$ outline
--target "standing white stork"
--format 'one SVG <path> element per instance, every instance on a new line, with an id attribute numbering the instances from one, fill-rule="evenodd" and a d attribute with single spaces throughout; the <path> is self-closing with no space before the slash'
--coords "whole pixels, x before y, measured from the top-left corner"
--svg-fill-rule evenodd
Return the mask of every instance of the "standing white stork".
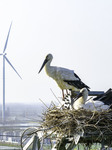
<path id="1" fill-rule="evenodd" d="M 101 99 L 94 101 L 94 99 L 91 99 L 87 101 L 88 95 L 88 90 L 86 88 L 82 88 L 84 89 L 81 89 L 79 95 L 78 95 L 76 100 L 75 100 L 73 104 L 73 108 L 77 110 L 81 108 L 92 111 L 100 111 L 109 109 L 111 105 L 112 104 L 112 100 L 110 101 L 109 99 L 109 102 L 111 102 L 110 105 L 110 106 L 106 104 L 108 103 L 106 101 L 105 103 L 101 101 L 99 100 Z M 107 96 L 108 98 L 108 95 Z"/>
<path id="2" fill-rule="evenodd" d="M 73 70 L 71 70 L 64 68 L 53 66 L 50 65 L 52 61 L 53 57 L 52 54 L 48 54 L 45 59 L 39 71 L 39 74 L 45 65 L 45 70 L 48 76 L 52 78 L 57 82 L 58 86 L 62 89 L 62 94 L 64 99 L 64 90 L 65 88 L 67 92 L 67 88 L 69 90 L 78 91 L 83 88 L 86 87 L 89 91 L 89 87 L 81 81 L 81 79 L 77 76 L 79 75 L 75 74 Z"/>

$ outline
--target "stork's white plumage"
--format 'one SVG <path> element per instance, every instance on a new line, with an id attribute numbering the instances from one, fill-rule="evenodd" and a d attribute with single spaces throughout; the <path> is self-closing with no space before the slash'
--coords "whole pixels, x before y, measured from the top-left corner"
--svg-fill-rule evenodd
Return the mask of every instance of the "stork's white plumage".
<path id="1" fill-rule="evenodd" d="M 80 90 L 80 93 L 77 100 L 73 103 L 73 108 L 77 110 L 81 108 L 83 108 L 87 110 L 94 111 L 100 111 L 109 109 L 111 107 L 109 105 L 105 105 L 102 101 L 97 101 L 99 100 L 95 101 L 92 99 L 91 99 L 87 101 L 88 95 L 88 90 L 85 88 L 84 88 Z"/>
<path id="2" fill-rule="evenodd" d="M 84 89 L 81 89 L 79 94 L 75 100 L 73 104 L 73 108 L 76 110 L 83 108 L 86 101 L 88 97 L 88 92 L 86 88 L 82 88 Z"/>
<path id="3" fill-rule="evenodd" d="M 50 65 L 52 61 L 53 57 L 52 54 L 48 54 L 45 59 L 43 63 L 41 69 L 40 67 L 39 74 L 45 65 L 45 68 L 47 75 L 55 80 L 60 88 L 62 89 L 63 97 L 64 97 L 64 91 L 63 91 L 64 89 L 68 90 L 67 89 L 75 91 L 79 91 L 81 89 L 85 87 L 89 90 L 89 87 L 81 81 L 81 79 L 77 76 L 79 75 L 75 74 L 73 70 L 71 70 L 64 68 L 53 66 Z"/>

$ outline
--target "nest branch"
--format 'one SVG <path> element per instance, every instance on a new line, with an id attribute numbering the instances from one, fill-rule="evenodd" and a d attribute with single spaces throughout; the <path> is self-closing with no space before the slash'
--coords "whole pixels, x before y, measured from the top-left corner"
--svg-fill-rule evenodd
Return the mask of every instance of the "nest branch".
<path id="1" fill-rule="evenodd" d="M 54 104 L 52 104 L 50 108 L 49 107 L 43 115 L 43 118 L 42 127 L 50 129 L 49 131 L 54 133 L 54 132 L 60 136 L 60 138 L 65 137 L 75 137 L 73 136 L 77 134 L 81 135 L 82 133 L 83 137 L 87 136 L 97 136 L 96 141 L 97 141 L 99 137 L 100 140 L 104 139 L 108 139 L 108 135 L 110 135 L 112 141 L 112 109 L 104 111 L 99 112 L 97 111 L 92 112 L 92 111 L 82 109 L 78 110 L 71 110 L 59 108 Z M 84 131 L 84 135 L 83 133 Z M 95 139 L 94 140 L 95 142 Z"/>

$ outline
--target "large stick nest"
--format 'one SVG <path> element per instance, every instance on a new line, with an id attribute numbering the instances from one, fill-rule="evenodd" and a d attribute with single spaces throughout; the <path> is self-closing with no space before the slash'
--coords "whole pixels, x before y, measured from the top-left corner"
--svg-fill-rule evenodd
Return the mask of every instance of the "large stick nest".
<path id="1" fill-rule="evenodd" d="M 82 109 L 78 110 L 71 110 L 59 108 L 55 105 L 53 104 L 50 108 L 49 107 L 43 115 L 43 119 L 42 126 L 44 129 L 46 128 L 53 133 L 55 132 L 57 134 L 61 137 L 74 137 L 77 135 L 79 135 L 83 137 L 84 140 L 85 138 L 85 137 L 91 137 L 89 136 L 95 137 L 94 139 L 94 141 L 92 137 L 92 141 L 97 142 L 99 138 L 100 142 L 102 140 L 108 140 L 108 138 L 112 140 L 112 109 L 104 111 L 98 112 L 99 111 L 94 111 L 94 112 Z M 90 138 L 89 139 L 90 141 L 91 142 L 92 142 L 90 139 Z"/>

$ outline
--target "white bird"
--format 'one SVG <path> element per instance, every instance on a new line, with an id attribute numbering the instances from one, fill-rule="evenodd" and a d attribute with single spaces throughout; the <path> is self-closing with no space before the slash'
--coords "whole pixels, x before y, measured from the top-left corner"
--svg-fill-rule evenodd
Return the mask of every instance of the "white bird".
<path id="1" fill-rule="evenodd" d="M 79 95 L 78 95 L 73 103 L 73 108 L 76 110 L 83 108 L 86 101 L 88 97 L 88 92 L 86 88 L 82 88 L 84 89 L 81 89 Z"/>
<path id="2" fill-rule="evenodd" d="M 97 101 L 99 100 L 95 101 L 92 99 L 91 99 L 87 101 L 88 95 L 88 90 L 85 88 L 84 88 L 80 90 L 80 94 L 78 96 L 76 100 L 73 104 L 73 108 L 77 110 L 81 108 L 92 111 L 100 111 L 109 109 L 111 107 L 108 105 L 104 105 L 106 104 L 101 101 Z"/>
<path id="3" fill-rule="evenodd" d="M 83 88 L 86 87 L 89 91 L 89 87 L 81 81 L 81 79 L 77 76 L 79 75 L 75 74 L 73 70 L 71 70 L 64 68 L 53 66 L 50 65 L 52 61 L 53 57 L 52 54 L 48 54 L 45 59 L 39 71 L 39 74 L 45 65 L 45 70 L 48 76 L 52 78 L 57 82 L 58 86 L 62 89 L 62 94 L 64 99 L 64 90 L 65 88 L 67 92 L 67 88 L 69 90 L 78 91 Z"/>

